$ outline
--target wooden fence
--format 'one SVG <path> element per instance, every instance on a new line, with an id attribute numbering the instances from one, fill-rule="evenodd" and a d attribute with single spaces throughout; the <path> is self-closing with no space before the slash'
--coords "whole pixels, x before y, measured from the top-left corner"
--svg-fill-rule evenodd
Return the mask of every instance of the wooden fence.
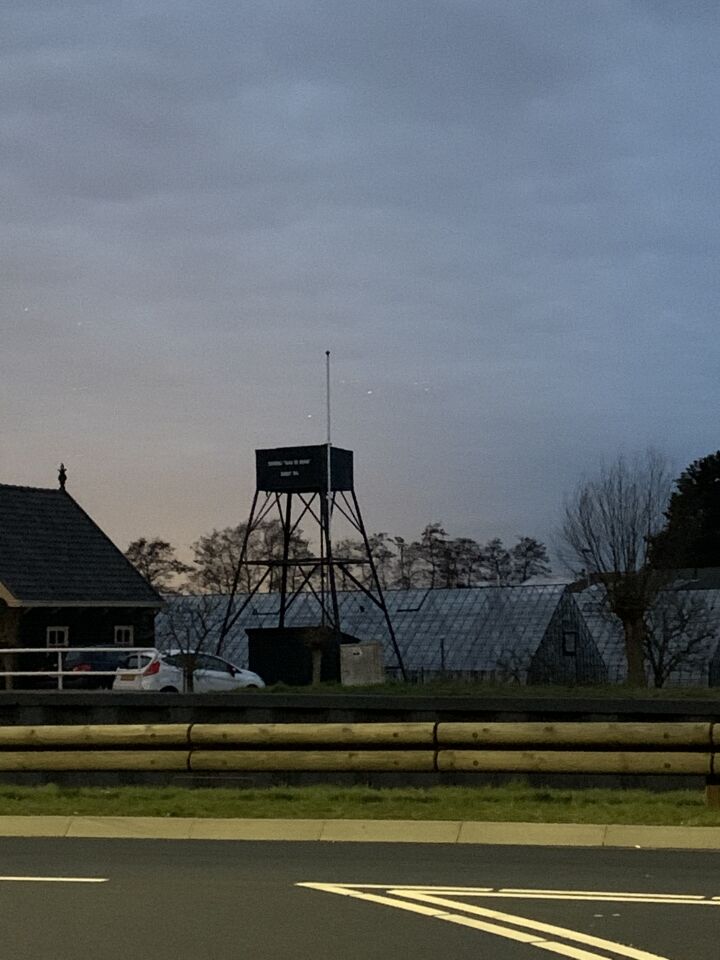
<path id="1" fill-rule="evenodd" d="M 295 771 L 539 773 L 548 774 L 695 775 L 705 778 L 708 803 L 720 805 L 720 722 L 637 723 L 625 722 L 479 722 L 208 724 L 203 723 L 13 726 L 0 727 L 0 771 Z"/>

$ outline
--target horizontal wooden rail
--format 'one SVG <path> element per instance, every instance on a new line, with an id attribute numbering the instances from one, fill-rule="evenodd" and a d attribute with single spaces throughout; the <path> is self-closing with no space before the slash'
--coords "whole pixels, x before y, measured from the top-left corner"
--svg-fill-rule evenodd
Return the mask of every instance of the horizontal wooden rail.
<path id="1" fill-rule="evenodd" d="M 332 750 L 297 750 L 293 751 L 279 750 L 268 751 L 260 750 L 249 751 L 237 750 L 193 750 L 189 759 L 190 769 L 212 771 L 222 770 L 263 771 L 347 771 L 370 772 L 384 771 L 415 772 L 420 771 L 431 772 L 435 771 L 435 752 L 431 750 L 381 750 L 348 751 Z"/>
<path id="2" fill-rule="evenodd" d="M 56 747 L 68 746 L 80 748 L 137 746 L 146 748 L 180 746 L 207 748 L 254 747 L 260 748 L 329 747 L 416 748 L 486 750 L 544 748 L 550 750 L 609 750 L 622 751 L 651 750 L 720 752 L 720 723 L 623 723 L 601 722 L 572 723 L 506 722 L 489 723 L 455 722 L 390 723 L 247 723 L 225 724 L 197 723 L 0 726 L 0 749 Z"/>
<path id="3" fill-rule="evenodd" d="M 60 750 L 16 751 L 0 752 L 0 771 L 163 771 L 188 770 L 189 750 L 92 750 L 70 751 Z"/>
<path id="4" fill-rule="evenodd" d="M 352 746 L 356 744 L 396 746 L 424 746 L 432 749 L 435 743 L 435 724 L 431 722 L 419 723 L 380 723 L 343 723 L 229 724 L 209 724 L 195 723 L 190 727 L 189 742 L 193 745 L 255 745 L 259 746 L 330 745 Z"/>
<path id="5" fill-rule="evenodd" d="M 404 772 L 461 771 L 521 773 L 669 775 L 692 775 L 710 777 L 712 773 L 712 755 L 702 753 L 622 752 L 494 751 L 447 751 L 415 750 L 410 751 L 264 750 L 170 750 L 49 750 L 0 752 L 0 771 L 169 770 L 212 771 L 393 771 Z"/>
<path id="6" fill-rule="evenodd" d="M 713 755 L 709 753 L 687 752 L 560 751 L 440 750 L 437 754 L 437 766 L 440 771 L 511 772 L 532 773 L 672 775 L 677 774 L 711 776 Z"/>
<path id="7" fill-rule="evenodd" d="M 252 747 L 338 746 L 417 747 L 492 749 L 521 748 L 633 750 L 644 748 L 661 748 L 665 750 L 720 751 L 720 723 L 553 723 L 427 723 L 221 724 L 136 724 L 20 726 L 0 727 L 0 750 L 10 748 L 133 746 L 152 748 L 170 746 L 229 747 L 234 745 Z"/>
<path id="8" fill-rule="evenodd" d="M 437 741 L 439 745 L 470 745 L 480 747 L 533 746 L 562 747 L 597 747 L 621 749 L 626 748 L 661 747 L 668 749 L 710 749 L 713 744 L 713 726 L 717 727 L 716 737 L 720 738 L 720 724 L 683 722 L 672 723 L 566 722 L 551 723 L 529 722 L 460 723 L 444 722 L 437 725 Z M 720 739 L 716 739 L 714 745 L 720 745 Z"/>
<path id="9" fill-rule="evenodd" d="M 0 751 L 12 747 L 32 748 L 57 747 L 122 747 L 127 746 L 150 747 L 188 746 L 190 724 L 179 724 L 132 724 L 76 725 L 10 726 L 0 726 Z"/>

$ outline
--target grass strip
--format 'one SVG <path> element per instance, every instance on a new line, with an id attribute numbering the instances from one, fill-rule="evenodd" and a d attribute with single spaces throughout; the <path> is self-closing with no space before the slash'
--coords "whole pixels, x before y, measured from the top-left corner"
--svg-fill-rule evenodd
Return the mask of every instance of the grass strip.
<path id="1" fill-rule="evenodd" d="M 531 787 L 521 782 L 503 786 L 403 788 L 340 787 L 325 785 L 298 787 L 246 788 L 110 787 L 0 786 L 0 815 L 53 815 L 316 819 L 383 819 L 625 824 L 684 826 L 720 826 L 720 809 L 706 806 L 703 791 L 681 790 L 665 792 L 599 789 L 575 790 Z"/>

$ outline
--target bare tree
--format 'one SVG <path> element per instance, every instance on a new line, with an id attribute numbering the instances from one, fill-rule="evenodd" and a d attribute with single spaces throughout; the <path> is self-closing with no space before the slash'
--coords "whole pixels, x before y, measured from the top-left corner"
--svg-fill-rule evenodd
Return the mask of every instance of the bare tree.
<path id="1" fill-rule="evenodd" d="M 647 685 L 644 662 L 646 643 L 646 618 L 660 590 L 668 582 L 669 574 L 653 569 L 648 562 L 648 548 L 652 538 L 662 527 L 671 489 L 671 475 L 665 460 L 655 452 L 649 451 L 630 460 L 621 456 L 611 465 L 603 467 L 595 478 L 581 482 L 566 500 L 560 534 L 562 556 L 570 568 L 602 586 L 607 607 L 621 621 L 624 638 L 628 684 L 639 686 Z"/>
<path id="2" fill-rule="evenodd" d="M 418 544 L 414 543 L 408 544 L 404 538 L 397 536 L 391 539 L 397 549 L 394 580 L 392 585 L 402 590 L 408 590 L 418 585 L 420 578 Z"/>
<path id="3" fill-rule="evenodd" d="M 361 583 L 367 589 L 376 588 L 365 542 L 360 539 L 346 538 L 337 541 L 333 548 L 334 558 L 338 561 L 351 561 L 345 566 L 353 568 L 349 571 L 342 567 L 339 578 L 342 590 L 353 591 L 359 589 L 357 583 Z M 395 554 L 388 544 L 392 542 L 385 531 L 368 535 L 367 542 L 381 589 L 388 589 L 392 584 L 392 570 Z"/>
<path id="4" fill-rule="evenodd" d="M 390 588 L 392 581 L 392 566 L 396 555 L 390 545 L 393 541 L 385 531 L 372 534 L 368 536 L 368 541 L 381 588 L 384 590 Z"/>
<path id="5" fill-rule="evenodd" d="M 396 573 L 390 584 L 403 590 L 415 587 L 436 587 L 450 589 L 474 587 L 489 582 L 499 585 L 521 583 L 533 576 L 547 574 L 551 571 L 546 548 L 541 542 L 529 537 L 520 537 L 511 550 L 505 547 L 501 539 L 496 538 L 483 545 L 470 538 L 464 537 L 449 539 L 441 523 L 436 522 L 426 526 L 420 540 L 409 544 L 401 537 L 394 537 L 391 541 L 397 549 L 394 566 Z"/>
<path id="6" fill-rule="evenodd" d="M 176 577 L 189 573 L 192 568 L 177 559 L 174 547 L 168 542 L 156 537 L 149 539 L 143 537 L 131 542 L 125 551 L 125 556 L 149 583 L 156 589 L 162 591 L 169 591 Z"/>
<path id="7" fill-rule="evenodd" d="M 710 646 L 717 638 L 717 618 L 706 602 L 697 592 L 670 588 L 659 593 L 646 618 L 645 655 L 655 687 L 662 687 L 679 667 L 696 667 L 709 659 Z"/>
<path id="8" fill-rule="evenodd" d="M 222 609 L 217 598 L 207 594 L 196 596 L 177 596 L 171 599 L 162 612 L 157 631 L 163 635 L 169 648 L 180 651 L 180 660 L 184 677 L 184 687 L 186 692 L 194 692 L 194 676 L 200 652 L 206 647 L 208 639 L 219 628 L 222 618 Z"/>
<path id="9" fill-rule="evenodd" d="M 442 559 L 447 543 L 447 534 L 439 520 L 429 524 L 423 529 L 419 543 L 416 547 L 418 554 L 425 565 L 425 575 L 427 579 L 427 584 L 431 589 L 438 586 Z"/>
<path id="10" fill-rule="evenodd" d="M 362 562 L 366 557 L 365 545 L 361 539 L 345 538 L 336 542 L 333 547 L 333 554 L 336 561 L 353 561 L 357 564 L 357 568 L 353 565 L 352 575 L 361 582 L 364 586 L 369 587 L 371 578 L 369 567 L 362 566 Z M 344 591 L 351 591 L 359 589 L 343 566 L 339 572 L 340 589 Z"/>
<path id="11" fill-rule="evenodd" d="M 192 546 L 196 568 L 189 578 L 191 586 L 205 593 L 226 594 L 230 592 L 239 560 L 246 527 L 245 522 L 233 527 L 229 527 L 219 530 L 215 529 L 199 538 Z M 241 590 L 249 591 L 253 585 L 249 582 L 250 570 L 242 571 L 244 579 L 239 585 Z"/>
<path id="12" fill-rule="evenodd" d="M 247 523 L 241 523 L 234 527 L 229 527 L 206 534 L 192 545 L 196 567 L 189 577 L 191 587 L 206 593 L 227 594 L 232 592 L 247 527 Z M 280 562 L 283 556 L 283 536 L 282 525 L 279 520 L 266 520 L 255 525 L 248 538 L 245 560 Z M 261 566 L 243 564 L 237 588 L 242 592 L 251 592 L 262 575 L 268 573 L 262 588 L 268 590 L 278 589 L 279 577 L 275 566 L 271 564 L 269 572 Z M 308 543 L 303 537 L 301 530 L 296 530 L 290 538 L 289 559 L 297 559 L 307 555 Z"/>
<path id="13" fill-rule="evenodd" d="M 473 538 L 461 537 L 452 541 L 452 546 L 455 558 L 457 577 L 456 586 L 468 588 L 476 585 L 482 563 L 483 552 L 481 547 Z"/>

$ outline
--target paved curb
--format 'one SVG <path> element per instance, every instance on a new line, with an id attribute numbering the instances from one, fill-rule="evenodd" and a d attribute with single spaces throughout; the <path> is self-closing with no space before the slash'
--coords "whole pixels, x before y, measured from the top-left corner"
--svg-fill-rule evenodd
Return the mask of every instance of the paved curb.
<path id="1" fill-rule="evenodd" d="M 671 849 L 720 850 L 720 827 L 681 827 L 585 824 L 547 824 L 512 822 L 365 820 L 242 819 L 60 816 L 0 816 L 0 837 L 50 837 L 195 840 L 255 840 L 345 842 L 423 843 L 607 847 Z"/>

